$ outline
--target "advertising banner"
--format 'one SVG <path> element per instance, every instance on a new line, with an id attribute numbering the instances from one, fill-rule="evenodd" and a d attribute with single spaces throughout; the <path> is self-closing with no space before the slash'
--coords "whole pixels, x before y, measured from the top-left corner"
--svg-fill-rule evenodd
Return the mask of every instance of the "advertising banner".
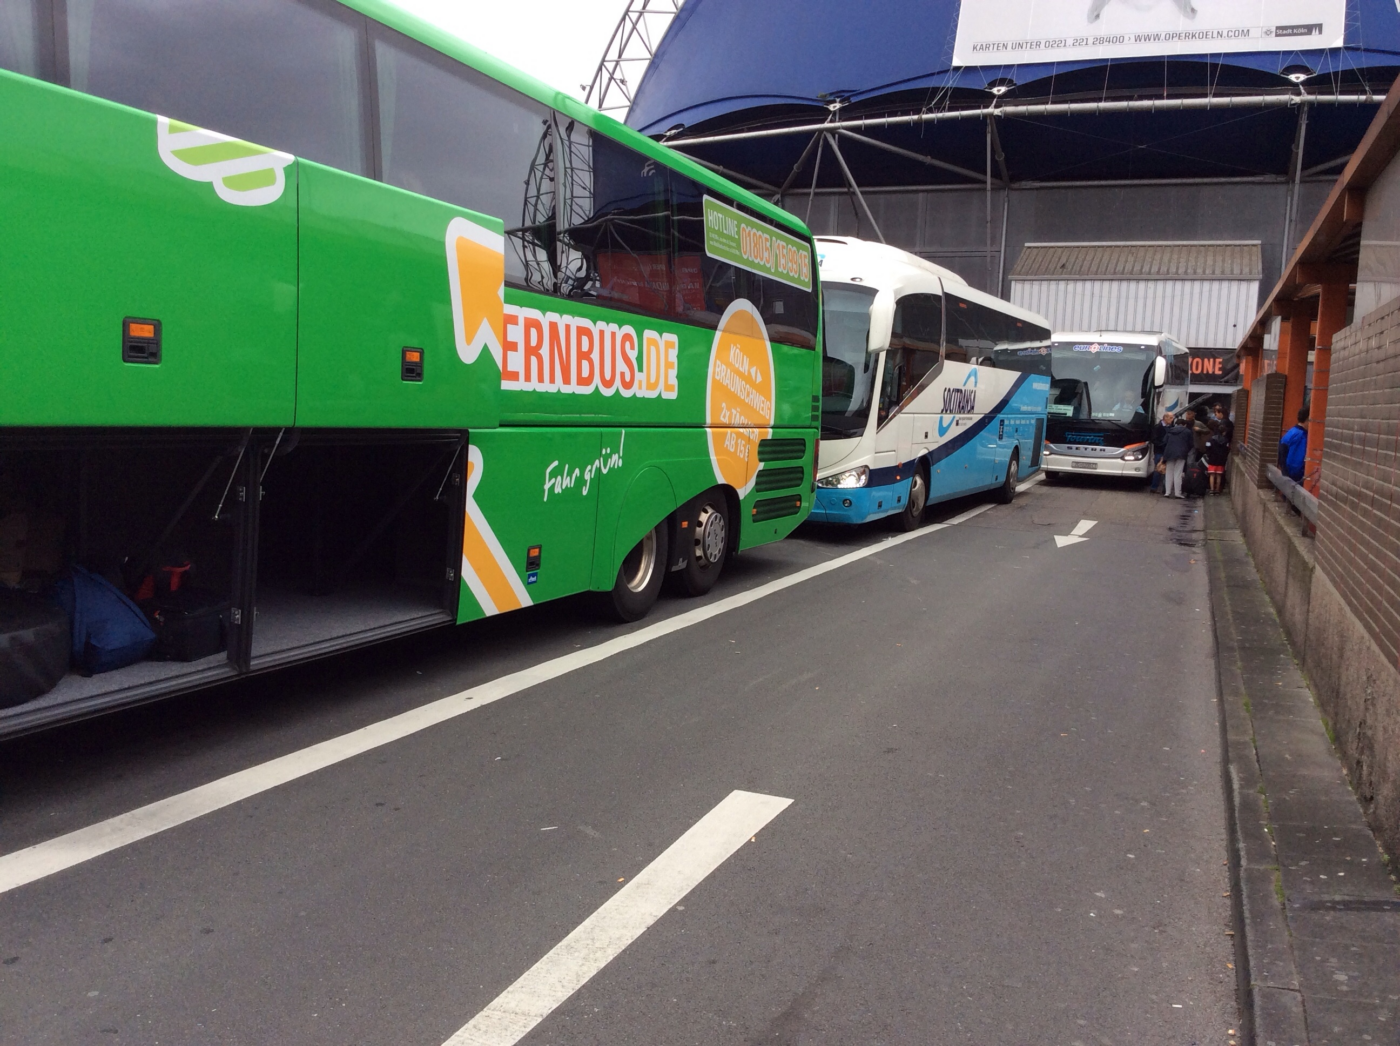
<path id="1" fill-rule="evenodd" d="M 705 250 L 710 257 L 807 291 L 812 287 L 811 254 L 807 244 L 796 237 L 753 219 L 735 208 L 706 195 L 703 200 Z"/>
<path id="2" fill-rule="evenodd" d="M 976 66 L 1232 52 L 1311 50 L 1342 45 L 1345 26 L 1345 0 L 1052 0 L 962 0 L 954 51 L 954 65 Z"/>

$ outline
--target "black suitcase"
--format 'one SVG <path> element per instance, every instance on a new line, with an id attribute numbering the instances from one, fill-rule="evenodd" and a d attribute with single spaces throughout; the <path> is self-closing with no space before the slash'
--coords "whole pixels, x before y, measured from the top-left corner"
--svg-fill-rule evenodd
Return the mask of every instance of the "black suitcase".
<path id="1" fill-rule="evenodd" d="M 1204 459 L 1198 457 L 1186 466 L 1183 478 L 1183 493 L 1187 496 L 1204 496 L 1208 488 L 1208 476 Z"/>
<path id="2" fill-rule="evenodd" d="M 199 660 L 226 650 L 225 619 L 230 607 L 229 599 L 183 589 L 158 598 L 147 606 L 147 615 L 156 634 L 156 640 L 148 656 L 152 660 L 187 662 Z"/>
<path id="3" fill-rule="evenodd" d="M 61 608 L 38 596 L 0 588 L 0 707 L 8 707 L 29 701 L 51 690 L 68 672 L 71 648 L 71 626 L 68 616 Z"/>

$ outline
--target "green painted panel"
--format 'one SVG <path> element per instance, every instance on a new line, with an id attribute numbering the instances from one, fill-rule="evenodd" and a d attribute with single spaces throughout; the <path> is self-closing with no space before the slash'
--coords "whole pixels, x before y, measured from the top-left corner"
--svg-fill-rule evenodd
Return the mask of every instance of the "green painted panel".
<path id="1" fill-rule="evenodd" d="M 599 490 L 600 449 L 607 436 L 596 429 L 531 427 L 488 430 L 473 434 L 469 457 L 467 504 L 462 567 L 463 589 L 458 620 L 469 620 L 589 589 L 590 585 Z M 540 546 L 540 563 L 532 580 L 527 556 L 532 546 Z"/>
<path id="2" fill-rule="evenodd" d="M 487 326 L 499 328 L 501 272 L 481 278 L 462 273 L 468 289 L 460 296 L 468 311 L 477 306 L 465 348 L 459 351 L 454 326 L 454 303 L 446 236 L 455 218 L 501 237 L 502 222 L 389 186 L 301 160 L 300 318 L 297 425 L 314 426 L 480 428 L 496 425 L 501 375 L 490 347 L 472 343 L 486 311 L 494 311 Z M 402 354 L 406 346 L 423 350 L 422 382 L 402 380 Z M 491 251 L 480 251 L 489 267 Z"/>
<path id="3" fill-rule="evenodd" d="M 718 332 L 665 318 L 638 314 L 507 288 L 504 320 L 501 417 L 504 424 L 560 423 L 650 425 L 705 424 L 709 372 Z M 776 383 L 775 425 L 810 425 L 813 421 L 811 405 L 818 355 L 814 350 L 771 344 L 772 372 L 762 383 Z M 582 367 L 576 342 L 581 329 L 591 362 Z M 618 355 L 613 375 L 603 357 L 604 351 Z M 766 360 L 753 361 L 766 372 Z"/>
<path id="4" fill-rule="evenodd" d="M 156 117 L 0 70 L 0 216 L 0 425 L 188 425 L 277 426 L 292 424 L 296 374 L 296 163 L 283 153 L 265 153 L 192 165 L 174 155 L 180 149 L 222 140 L 194 128 L 159 127 Z M 125 317 L 160 320 L 162 340 L 159 364 L 122 362 L 122 325 Z M 240 185 L 235 178 L 250 165 L 265 173 L 259 186 Z"/>

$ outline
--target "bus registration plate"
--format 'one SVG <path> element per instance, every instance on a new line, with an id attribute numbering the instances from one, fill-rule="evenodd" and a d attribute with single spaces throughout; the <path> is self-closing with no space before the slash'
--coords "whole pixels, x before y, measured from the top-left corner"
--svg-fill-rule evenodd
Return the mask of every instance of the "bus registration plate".
<path id="1" fill-rule="evenodd" d="M 1098 464 L 1097 462 L 1089 461 L 1075 461 L 1071 463 L 1071 467 L 1075 469 L 1093 470 L 1097 470 Z"/>

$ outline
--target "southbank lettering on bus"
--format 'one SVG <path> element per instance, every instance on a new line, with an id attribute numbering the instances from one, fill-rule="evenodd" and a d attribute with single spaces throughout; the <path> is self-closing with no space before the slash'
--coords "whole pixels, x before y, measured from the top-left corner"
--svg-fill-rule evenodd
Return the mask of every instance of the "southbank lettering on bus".
<path id="1" fill-rule="evenodd" d="M 943 394 L 942 413 L 949 414 L 962 414 L 975 413 L 976 388 L 954 387 L 944 389 Z"/>
<path id="2" fill-rule="evenodd" d="M 737 209 L 706 195 L 703 200 L 706 255 L 715 259 L 809 292 L 812 287 L 811 252 L 807 243 L 776 228 L 756 221 Z"/>

